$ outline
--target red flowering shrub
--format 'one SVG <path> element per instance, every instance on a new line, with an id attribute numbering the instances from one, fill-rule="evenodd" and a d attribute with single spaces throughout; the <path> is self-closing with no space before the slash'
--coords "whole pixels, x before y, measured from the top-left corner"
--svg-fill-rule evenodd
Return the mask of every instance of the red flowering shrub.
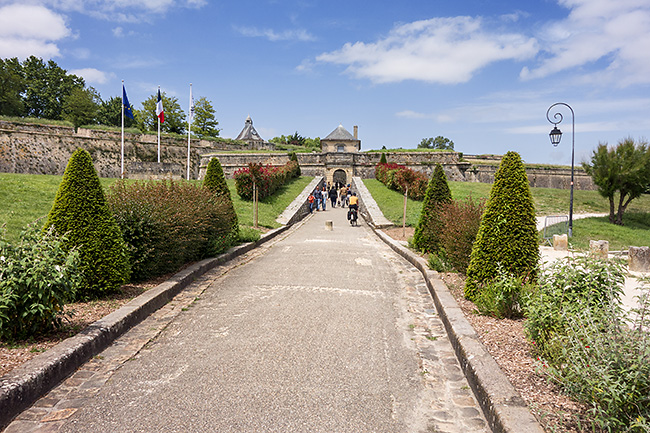
<path id="1" fill-rule="evenodd" d="M 272 166 L 268 165 L 265 167 L 258 164 L 257 166 L 249 164 L 249 166 L 235 171 L 234 176 L 237 192 L 240 197 L 245 200 L 252 200 L 253 196 L 253 186 L 254 174 L 251 169 L 257 173 L 258 179 L 256 185 L 258 192 L 258 199 L 261 200 L 271 195 L 289 180 L 299 176 L 299 164 L 295 161 L 290 161 L 282 166 Z"/>
<path id="2" fill-rule="evenodd" d="M 412 170 L 404 166 L 393 163 L 379 163 L 375 169 L 375 177 L 390 189 L 404 193 L 408 185 L 408 197 L 412 199 L 420 201 L 424 199 L 425 194 L 428 183 L 428 177 L 424 174 L 420 172 Z"/>

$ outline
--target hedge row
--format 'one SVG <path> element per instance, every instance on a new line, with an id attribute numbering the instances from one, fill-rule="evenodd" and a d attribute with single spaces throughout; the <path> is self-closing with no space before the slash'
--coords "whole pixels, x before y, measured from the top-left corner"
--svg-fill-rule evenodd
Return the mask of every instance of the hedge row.
<path id="1" fill-rule="evenodd" d="M 414 200 L 420 201 L 424 199 L 428 183 L 428 178 L 425 174 L 410 169 L 401 165 L 393 163 L 378 163 L 375 169 L 375 175 L 376 179 L 383 183 L 390 189 L 403 193 L 408 189 L 408 197 Z"/>
<path id="2" fill-rule="evenodd" d="M 253 200 L 253 184 L 255 180 L 259 201 L 271 195 L 289 180 L 300 176 L 300 169 L 297 161 L 291 160 L 282 166 L 263 166 L 260 164 L 249 164 L 249 166 L 235 171 L 234 176 L 237 192 L 240 197 L 245 200 Z"/>

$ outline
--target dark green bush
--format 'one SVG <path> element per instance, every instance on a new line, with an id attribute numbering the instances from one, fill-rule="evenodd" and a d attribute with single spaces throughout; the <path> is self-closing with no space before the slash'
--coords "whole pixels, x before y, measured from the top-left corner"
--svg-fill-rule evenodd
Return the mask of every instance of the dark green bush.
<path id="1" fill-rule="evenodd" d="M 227 185 L 225 177 L 220 161 L 216 158 L 211 158 L 207 168 L 203 184 L 205 188 L 208 188 L 216 196 L 222 198 L 228 207 L 228 216 L 226 217 L 230 223 L 231 229 L 226 242 L 229 245 L 234 245 L 238 243 L 239 237 L 239 225 L 237 216 L 229 189 Z"/>
<path id="2" fill-rule="evenodd" d="M 441 230 L 439 234 L 440 245 L 445 254 L 449 263 L 457 272 L 465 273 L 468 267 L 472 250 L 478 231 L 485 204 L 483 200 L 475 201 L 470 198 L 463 200 L 454 200 L 450 203 L 440 205 L 440 216 Z"/>
<path id="3" fill-rule="evenodd" d="M 0 338 L 7 340 L 21 339 L 38 335 L 61 324 L 63 305 L 74 300 L 79 285 L 79 276 L 78 272 L 79 256 L 77 249 L 64 248 L 65 237 L 57 237 L 53 235 L 53 229 L 43 232 L 31 225 L 21 234 L 19 243 L 11 245 L 0 236 Z"/>
<path id="4" fill-rule="evenodd" d="M 524 277 L 511 275 L 506 272 L 500 267 L 497 268 L 498 276 L 486 284 L 478 294 L 475 300 L 475 304 L 479 313 L 500 319 L 505 318 L 513 319 L 522 317 L 525 310 L 525 304 L 528 297 L 535 289 L 535 285 L 526 281 Z"/>
<path id="5" fill-rule="evenodd" d="M 89 153 L 81 149 L 74 152 L 68 163 L 47 221 L 45 228 L 53 227 L 58 235 L 66 234 L 66 240 L 63 245 L 65 249 L 78 248 L 81 260 L 79 268 L 81 275 L 81 287 L 77 297 L 83 299 L 96 298 L 115 291 L 128 280 L 130 270 L 127 249 L 118 226 L 114 220 L 107 205 L 105 196 Z"/>
<path id="6" fill-rule="evenodd" d="M 425 195 L 419 221 L 414 233 L 413 239 L 413 243 L 416 248 L 421 251 L 430 253 L 439 251 L 441 247 L 441 235 L 443 227 L 441 213 L 442 210 L 441 205 L 451 203 L 452 199 L 446 176 L 441 165 L 437 164 L 428 185 Z"/>
<path id="7" fill-rule="evenodd" d="M 295 177 L 300 177 L 301 175 L 301 170 L 299 164 L 298 158 L 296 153 L 295 151 L 289 153 L 289 157 L 290 161 L 294 161 L 297 165 L 297 167 L 294 178 Z"/>
<path id="8" fill-rule="evenodd" d="M 111 209 L 124 235 L 133 265 L 132 281 L 141 281 L 178 270 L 184 264 L 221 253 L 231 247 L 231 208 L 227 200 L 212 193 L 210 189 L 189 182 L 169 180 L 128 183 L 118 181 L 112 185 L 108 200 Z"/>
<path id="9" fill-rule="evenodd" d="M 387 158 L 385 153 L 382 153 L 381 155 L 379 164 L 386 164 L 387 162 Z"/>
<path id="10" fill-rule="evenodd" d="M 482 286 L 496 277 L 499 264 L 509 274 L 522 277 L 531 282 L 536 281 L 539 257 L 538 236 L 536 225 L 534 205 L 525 169 L 519 154 L 509 151 L 503 158 L 495 176 L 494 182 L 481 221 L 476 240 L 473 247 L 467 273 L 465 296 L 470 299 L 475 299 Z"/>

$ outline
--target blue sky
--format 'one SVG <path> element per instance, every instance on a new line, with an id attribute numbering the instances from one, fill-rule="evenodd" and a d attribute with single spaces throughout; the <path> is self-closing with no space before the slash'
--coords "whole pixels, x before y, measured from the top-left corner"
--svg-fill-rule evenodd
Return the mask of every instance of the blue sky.
<path id="1" fill-rule="evenodd" d="M 526 162 L 570 165 L 571 141 L 571 113 L 563 110 L 562 143 L 555 149 L 547 138 L 552 126 L 546 119 L 546 110 L 556 101 L 571 104 L 576 116 L 576 165 L 588 158 L 600 141 L 613 144 L 626 137 L 650 139 L 650 0 L 459 0 L 357 1 L 321 0 L 221 1 L 194 0 L 0 0 L 0 58 L 34 56 L 55 60 L 62 68 L 82 76 L 106 98 L 119 95 L 123 78 L 131 102 L 137 107 L 160 86 L 162 90 L 177 98 L 187 113 L 190 81 L 195 98 L 203 96 L 212 101 L 223 137 L 236 137 L 249 114 L 263 139 L 298 131 L 302 136 L 324 137 L 340 124 L 350 131 L 358 124 L 362 149 L 415 148 L 422 138 L 442 135 L 454 141 L 456 150 L 470 154 L 519 152 Z"/>

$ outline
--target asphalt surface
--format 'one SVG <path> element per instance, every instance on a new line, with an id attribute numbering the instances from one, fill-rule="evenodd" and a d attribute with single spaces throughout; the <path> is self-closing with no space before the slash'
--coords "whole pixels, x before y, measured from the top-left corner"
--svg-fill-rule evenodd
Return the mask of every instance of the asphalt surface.
<path id="1" fill-rule="evenodd" d="M 87 432 L 480 432 L 489 431 L 459 366 L 419 272 L 392 251 L 365 226 L 351 227 L 346 221 L 344 209 L 330 209 L 315 214 L 250 261 L 240 264 L 192 289 L 199 295 L 178 312 L 149 342 L 127 359 L 125 353 L 103 374 L 100 363 L 110 363 L 110 349 L 75 382 L 66 384 L 67 399 L 38 403 L 22 421 L 27 427 L 30 417 L 43 416 L 36 431 Z M 83 394 L 84 382 L 98 388 L 91 393 Z M 118 352 L 129 344 L 117 341 L 111 349 Z M 326 220 L 332 220 L 334 230 L 326 230 Z M 144 321 L 137 329 L 151 325 Z"/>

